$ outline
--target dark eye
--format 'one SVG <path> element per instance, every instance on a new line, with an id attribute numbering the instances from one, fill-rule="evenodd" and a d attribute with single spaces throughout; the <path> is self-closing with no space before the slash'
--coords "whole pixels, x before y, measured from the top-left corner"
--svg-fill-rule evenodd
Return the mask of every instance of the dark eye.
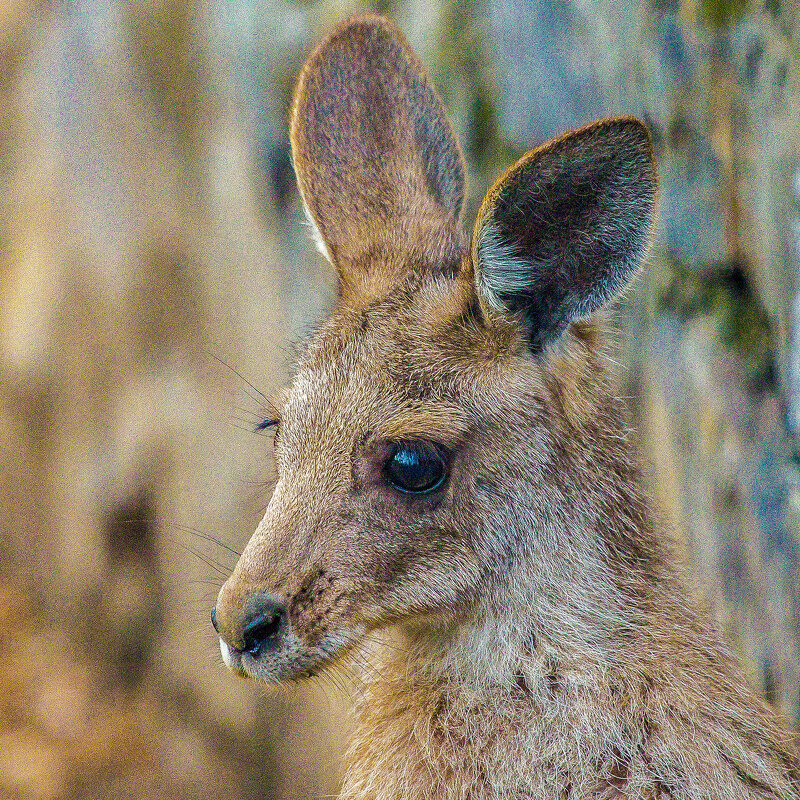
<path id="1" fill-rule="evenodd" d="M 446 476 L 447 466 L 444 449 L 430 442 L 409 442 L 394 444 L 384 467 L 385 476 L 389 484 L 401 492 L 420 494 L 432 492 L 443 484 Z"/>
<path id="2" fill-rule="evenodd" d="M 255 431 L 259 432 L 273 428 L 277 428 L 280 422 L 276 419 L 268 418 L 260 422 L 255 425 Z"/>

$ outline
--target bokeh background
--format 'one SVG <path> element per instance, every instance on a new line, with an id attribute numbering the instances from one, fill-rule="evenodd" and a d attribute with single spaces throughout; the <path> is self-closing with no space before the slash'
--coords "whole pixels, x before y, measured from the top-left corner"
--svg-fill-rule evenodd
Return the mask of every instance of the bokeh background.
<path id="1" fill-rule="evenodd" d="M 213 598 L 265 508 L 271 481 L 270 437 L 252 433 L 269 397 L 288 377 L 294 347 L 333 302 L 333 275 L 314 250 L 300 210 L 287 141 L 287 109 L 295 75 L 314 41 L 349 14 L 369 8 L 393 15 L 433 73 L 468 157 L 473 210 L 493 178 L 519 154 L 554 135 L 603 115 L 631 112 L 647 120 L 654 136 L 662 178 L 657 241 L 647 269 L 618 310 L 620 383 L 631 404 L 654 496 L 681 544 L 693 588 L 716 616 L 754 685 L 798 727 L 800 723 L 800 449 L 800 8 L 795 0 L 403 0 L 368 5 L 343 1 L 5 0 L 0 5 L 0 798 L 315 798 L 336 793 L 351 686 L 319 680 L 291 690 L 266 692 L 224 672 L 208 617 Z"/>

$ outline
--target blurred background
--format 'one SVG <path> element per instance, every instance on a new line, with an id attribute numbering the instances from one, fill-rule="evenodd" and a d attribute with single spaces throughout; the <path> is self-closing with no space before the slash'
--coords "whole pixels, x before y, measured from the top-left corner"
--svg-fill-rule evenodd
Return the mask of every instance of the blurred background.
<path id="1" fill-rule="evenodd" d="M 336 794 L 351 689 L 318 680 L 300 688 L 267 692 L 235 679 L 222 668 L 209 618 L 212 601 L 267 504 L 272 474 L 269 436 L 252 433 L 270 395 L 287 380 L 294 346 L 332 306 L 333 276 L 314 249 L 300 210 L 287 141 L 287 110 L 294 78 L 313 42 L 348 14 L 368 8 L 393 15 L 428 66 L 446 103 L 469 161 L 472 212 L 495 175 L 520 154 L 555 134 L 607 114 L 633 113 L 647 120 L 655 140 L 662 179 L 657 240 L 649 266 L 618 312 L 621 391 L 630 397 L 654 496 L 679 541 L 697 594 L 712 609 L 753 683 L 797 727 L 800 723 L 800 293 L 800 6 L 783 0 L 400 0 L 369 5 L 339 1 L 5 0 L 0 4 L 0 798 L 314 798 Z"/>

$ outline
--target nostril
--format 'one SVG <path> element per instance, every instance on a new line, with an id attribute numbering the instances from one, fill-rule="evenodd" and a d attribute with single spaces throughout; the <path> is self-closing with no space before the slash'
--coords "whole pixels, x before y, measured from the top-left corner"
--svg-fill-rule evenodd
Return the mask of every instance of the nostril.
<path id="1" fill-rule="evenodd" d="M 214 629 L 218 634 L 219 630 L 217 623 L 216 614 L 216 606 L 213 606 L 211 612 L 211 622 Z"/>
<path id="2" fill-rule="evenodd" d="M 242 634 L 244 645 L 243 649 L 257 659 L 265 649 L 272 649 L 276 644 L 278 636 L 286 618 L 286 612 L 283 606 L 270 604 L 269 608 L 261 609 L 243 629 Z"/>

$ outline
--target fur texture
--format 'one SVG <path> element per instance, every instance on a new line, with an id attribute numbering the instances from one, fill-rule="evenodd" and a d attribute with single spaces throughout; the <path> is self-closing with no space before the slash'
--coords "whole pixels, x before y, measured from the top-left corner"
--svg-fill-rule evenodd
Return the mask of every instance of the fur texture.
<path id="1" fill-rule="evenodd" d="M 655 528 L 628 438 L 625 411 L 606 373 L 599 319 L 583 319 L 616 293 L 640 264 L 652 222 L 655 179 L 646 132 L 633 120 L 607 121 L 566 136 L 524 158 L 488 193 L 469 248 L 459 228 L 464 168 L 440 101 L 398 30 L 378 17 L 361 17 L 336 30 L 311 56 L 298 83 L 292 125 L 294 159 L 305 202 L 341 279 L 338 308 L 310 342 L 281 410 L 276 452 L 279 480 L 264 518 L 218 598 L 216 621 L 232 669 L 258 680 L 277 681 L 307 677 L 351 656 L 364 684 L 342 797 L 351 800 L 656 800 L 798 800 L 800 768 L 794 742 L 770 709 L 751 693 L 711 623 L 687 601 L 662 534 Z M 447 454 L 446 480 L 436 492 L 401 493 L 387 480 L 386 466 L 398 442 L 432 441 Z M 286 608 L 286 621 L 264 649 L 248 650 L 243 636 L 260 597 L 277 598 Z M 556 186 L 557 203 L 549 203 L 545 188 Z M 570 269 L 557 257 L 568 250 Z"/>

